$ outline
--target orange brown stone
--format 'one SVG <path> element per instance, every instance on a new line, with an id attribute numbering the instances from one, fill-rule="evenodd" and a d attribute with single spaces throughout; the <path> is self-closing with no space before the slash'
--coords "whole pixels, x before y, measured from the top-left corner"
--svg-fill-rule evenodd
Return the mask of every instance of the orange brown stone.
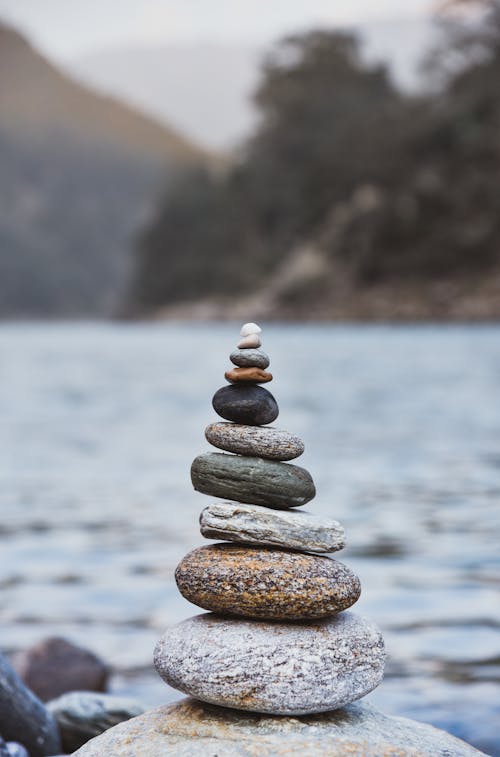
<path id="1" fill-rule="evenodd" d="M 205 609 L 221 614 L 268 620 L 310 620 L 329 617 L 353 605 L 360 596 L 360 582 L 356 575 L 344 564 L 331 558 L 271 548 L 217 544 L 195 549 L 185 556 L 176 569 L 175 578 L 181 594 L 189 601 Z"/>
<path id="2" fill-rule="evenodd" d="M 266 383 L 272 381 L 273 377 L 271 373 L 256 367 L 239 367 L 225 372 L 225 379 L 231 383 L 247 382 L 256 383 Z"/>

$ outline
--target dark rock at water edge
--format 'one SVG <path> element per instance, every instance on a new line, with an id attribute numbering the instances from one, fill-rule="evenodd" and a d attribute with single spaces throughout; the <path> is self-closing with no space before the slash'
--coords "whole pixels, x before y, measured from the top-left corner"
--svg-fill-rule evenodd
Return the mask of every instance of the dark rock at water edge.
<path id="1" fill-rule="evenodd" d="M 235 501 L 266 506 L 279 509 L 284 509 L 303 505 L 315 496 L 315 487 L 309 472 L 296 465 L 251 457 L 245 457 L 220 453 L 207 453 L 196 457 L 191 466 L 191 477 L 194 488 L 202 493 Z"/>
<path id="2" fill-rule="evenodd" d="M 212 401 L 213 408 L 222 418 L 237 423 L 257 426 L 269 424 L 278 417 L 279 409 L 276 400 L 270 392 L 261 386 L 243 384 L 241 385 L 232 385 L 223 387 L 216 392 Z"/>
<path id="3" fill-rule="evenodd" d="M 146 710 L 140 703 L 124 698 L 113 695 L 82 691 L 69 693 L 49 702 L 47 706 L 57 722 L 61 736 L 62 746 L 68 752 L 75 751 L 88 741 L 121 722 L 141 714 Z"/>
<path id="4" fill-rule="evenodd" d="M 44 705 L 26 686 L 5 657 L 0 655 L 0 734 L 8 741 L 21 742 L 27 749 L 31 757 L 45 757 L 61 752 L 61 747 L 57 725 L 53 717 Z"/>
<path id="5" fill-rule="evenodd" d="M 197 548 L 183 558 L 176 569 L 175 576 L 179 590 L 186 599 L 199 607 L 221 614 L 248 618 L 272 620 L 311 620 L 329 617 L 352 606 L 359 598 L 361 589 L 358 577 L 344 564 L 328 557 L 263 547 L 247 546 L 224 543 Z"/>
<path id="6" fill-rule="evenodd" d="M 43 701 L 48 701 L 70 691 L 81 690 L 96 691 L 100 692 L 105 691 L 109 675 L 109 669 L 95 654 L 62 638 L 56 637 L 50 637 L 16 656 L 13 663 L 21 678 Z"/>
<path id="7" fill-rule="evenodd" d="M 486 757 L 483 753 L 443 731 L 409 719 L 389 716 L 365 703 L 357 703 L 320 715 L 311 715 L 298 718 L 264 716 L 210 705 L 191 699 L 185 699 L 172 705 L 164 705 L 128 722 L 123 723 L 89 743 L 76 753 L 74 757 L 182 757 L 255 757 L 259 754 L 263 757 L 347 757 L 461 757 Z"/>

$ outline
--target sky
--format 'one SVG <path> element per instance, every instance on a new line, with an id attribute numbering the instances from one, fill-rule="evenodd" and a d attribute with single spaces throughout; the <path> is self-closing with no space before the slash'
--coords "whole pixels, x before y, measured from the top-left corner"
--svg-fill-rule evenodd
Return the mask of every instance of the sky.
<path id="1" fill-rule="evenodd" d="M 381 19 L 423 17 L 434 4 L 429 0 L 363 0 L 285 0 L 0 0 L 0 18 L 26 33 L 36 45 L 57 60 L 68 61 L 97 50 L 133 46 L 153 46 L 161 44 L 179 44 L 203 41 L 257 43 L 266 43 L 290 31 L 317 25 L 326 26 L 357 24 Z"/>

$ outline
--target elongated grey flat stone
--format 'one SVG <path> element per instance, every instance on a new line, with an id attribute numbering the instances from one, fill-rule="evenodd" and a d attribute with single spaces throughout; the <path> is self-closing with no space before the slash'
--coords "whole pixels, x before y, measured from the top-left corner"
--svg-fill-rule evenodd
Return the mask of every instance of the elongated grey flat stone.
<path id="1" fill-rule="evenodd" d="M 164 705 L 117 726 L 90 742 L 77 752 L 73 757 L 216 757 L 347 757 L 456 757 L 487 757 L 483 753 L 462 741 L 437 728 L 405 718 L 388 716 L 370 705 L 360 702 L 323 714 L 289 718 L 266 716 L 218 707 L 190 699 L 184 699 L 172 705 Z"/>
<path id="2" fill-rule="evenodd" d="M 345 546 L 345 535 L 343 527 L 335 520 L 296 510 L 274 510 L 256 505 L 228 502 L 217 502 L 205 507 L 200 516 L 200 529 L 203 536 L 208 539 L 217 539 L 248 544 L 278 547 L 320 553 L 336 552 Z"/>
<path id="3" fill-rule="evenodd" d="M 245 503 L 256 504 L 279 509 L 300 506 L 311 500 L 316 494 L 313 481 L 308 471 L 292 464 L 267 460 L 256 457 L 247 457 L 218 453 L 207 453 L 196 457 L 191 466 L 191 477 L 194 488 L 204 494 Z"/>
<path id="4" fill-rule="evenodd" d="M 253 456 L 282 461 L 295 459 L 304 452 L 304 444 L 300 438 L 287 431 L 269 427 L 252 426 L 227 422 L 211 423 L 205 430 L 206 440 L 214 446 L 226 451 L 246 456 Z"/>
<path id="5" fill-rule="evenodd" d="M 233 364 L 239 367 L 257 367 L 262 369 L 266 369 L 270 363 L 268 355 L 261 349 L 257 348 L 248 348 L 246 349 L 236 349 L 230 354 L 230 359 Z"/>
<path id="6" fill-rule="evenodd" d="M 256 621 L 226 619 L 212 614 L 195 616 L 167 630 L 155 648 L 154 661 L 157 672 L 170 686 L 209 703 L 257 712 L 285 715 L 297 715 L 321 712 L 341 707 L 365 695 L 375 688 L 382 680 L 385 660 L 384 644 L 380 631 L 373 623 L 350 612 L 343 612 L 329 620 L 301 623 L 268 623 Z"/>

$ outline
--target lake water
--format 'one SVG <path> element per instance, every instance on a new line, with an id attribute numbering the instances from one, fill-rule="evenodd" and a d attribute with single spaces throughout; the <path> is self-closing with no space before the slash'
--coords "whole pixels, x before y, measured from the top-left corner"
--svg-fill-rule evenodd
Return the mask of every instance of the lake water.
<path id="1" fill-rule="evenodd" d="M 277 425 L 300 435 L 307 450 L 297 462 L 312 473 L 319 495 L 306 509 L 333 516 L 345 525 L 349 546 L 339 557 L 360 575 L 364 592 L 355 609 L 374 619 L 382 627 L 390 657 L 385 682 L 367 699 L 389 712 L 402 714 L 439 725 L 496 756 L 500 749 L 500 326 L 275 326 L 265 327 L 264 343 L 275 379 L 270 386 L 281 408 Z M 158 679 L 151 667 L 153 645 L 167 625 L 200 611 L 179 596 L 172 576 L 177 562 L 189 550 L 203 543 L 197 524 L 199 512 L 210 499 L 192 491 L 188 470 L 194 456 L 209 449 L 202 432 L 216 418 L 210 405 L 213 392 L 223 385 L 229 354 L 237 339 L 239 325 L 6 324 L 0 327 L 0 641 L 9 654 L 51 634 L 64 635 L 95 650 L 114 666 L 113 690 L 136 695 L 151 705 L 181 697 Z"/>

